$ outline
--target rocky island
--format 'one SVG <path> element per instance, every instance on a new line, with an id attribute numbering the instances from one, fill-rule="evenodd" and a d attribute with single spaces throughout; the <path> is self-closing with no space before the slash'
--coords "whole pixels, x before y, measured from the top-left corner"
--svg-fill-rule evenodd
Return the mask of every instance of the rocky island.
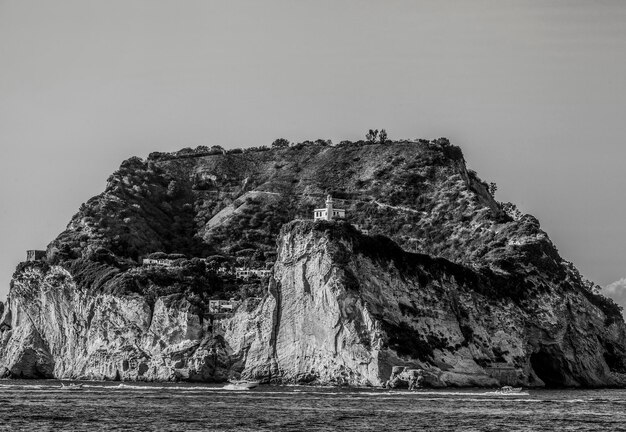
<path id="1" fill-rule="evenodd" d="M 233 376 L 272 382 L 370 386 L 381 386 L 398 366 L 423 370 L 423 383 L 430 386 L 622 386 L 626 384 L 626 329 L 619 306 L 598 294 L 598 287 L 583 278 L 572 264 L 562 259 L 535 217 L 521 214 L 513 204 L 496 202 L 495 189 L 466 167 L 461 149 L 444 139 L 395 142 L 346 142 L 333 146 L 324 141 L 225 151 L 220 147 L 189 149 L 127 160 L 109 177 L 105 191 L 82 205 L 65 230 L 40 254 L 32 255 L 15 270 L 6 304 L 0 303 L 0 376 L 19 378 L 78 378 L 83 379 L 223 381 Z M 346 217 L 335 220 L 312 220 L 329 193 Z"/>

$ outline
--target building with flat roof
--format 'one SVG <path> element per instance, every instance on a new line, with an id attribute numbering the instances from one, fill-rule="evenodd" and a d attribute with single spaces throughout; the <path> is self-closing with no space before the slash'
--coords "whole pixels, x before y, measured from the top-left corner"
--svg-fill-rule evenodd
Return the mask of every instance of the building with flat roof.
<path id="1" fill-rule="evenodd" d="M 233 297 L 228 300 L 223 300 L 219 299 L 215 300 L 209 300 L 209 313 L 231 313 L 235 307 L 239 305 L 240 302 L 236 301 Z"/>
<path id="2" fill-rule="evenodd" d="M 239 267 L 235 269 L 235 274 L 237 278 L 248 279 L 253 276 L 261 278 L 266 278 L 271 276 L 272 270 L 264 269 L 253 269 L 247 268 Z"/>
<path id="3" fill-rule="evenodd" d="M 27 250 L 27 261 L 38 261 L 44 259 L 46 256 L 46 251 L 44 250 Z"/>
<path id="4" fill-rule="evenodd" d="M 330 221 L 334 219 L 345 219 L 345 209 L 334 208 L 332 196 L 328 194 L 326 201 L 326 207 L 322 208 L 314 209 L 314 220 L 325 220 Z"/>
<path id="5" fill-rule="evenodd" d="M 154 266 L 171 267 L 173 263 L 173 260 L 167 259 L 158 259 L 144 258 L 142 261 L 142 265 L 145 266 Z"/>

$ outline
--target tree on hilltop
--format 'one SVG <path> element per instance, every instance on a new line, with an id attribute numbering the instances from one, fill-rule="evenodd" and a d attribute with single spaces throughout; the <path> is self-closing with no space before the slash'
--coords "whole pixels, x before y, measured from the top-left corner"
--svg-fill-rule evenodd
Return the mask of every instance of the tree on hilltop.
<path id="1" fill-rule="evenodd" d="M 514 203 L 508 202 L 501 202 L 500 205 L 501 209 L 509 216 L 514 220 L 516 221 L 520 220 L 523 215 L 522 213 L 517 207 Z"/>
<path id="2" fill-rule="evenodd" d="M 284 148 L 289 147 L 290 141 L 284 138 L 277 138 L 272 144 L 272 148 Z"/>
<path id="3" fill-rule="evenodd" d="M 366 140 L 371 143 L 375 143 L 376 140 L 378 136 L 379 132 L 377 129 L 375 130 L 370 129 L 368 133 L 366 135 Z"/>
<path id="4" fill-rule="evenodd" d="M 387 137 L 388 137 L 387 133 L 385 129 L 381 129 L 380 133 L 379 134 L 379 141 L 381 144 L 385 144 L 387 141 Z"/>
<path id="5" fill-rule="evenodd" d="M 331 146 L 332 144 L 332 140 L 328 139 L 317 139 L 315 142 L 316 145 L 327 146 Z"/>

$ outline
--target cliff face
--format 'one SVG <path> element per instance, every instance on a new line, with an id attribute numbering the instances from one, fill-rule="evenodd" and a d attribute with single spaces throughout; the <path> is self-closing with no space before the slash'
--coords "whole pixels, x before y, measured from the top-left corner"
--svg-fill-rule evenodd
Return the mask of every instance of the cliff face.
<path id="1" fill-rule="evenodd" d="M 279 246 L 279 257 L 269 295 L 253 320 L 243 319 L 249 325 L 244 330 L 236 316 L 226 332 L 226 340 L 245 333 L 251 342 L 236 347 L 245 355 L 245 375 L 285 382 L 317 382 L 379 385 L 389 378 L 393 365 L 425 369 L 427 383 L 434 386 L 514 385 L 535 386 L 551 385 L 582 386 L 620 385 L 626 382 L 626 368 L 623 360 L 625 328 L 622 322 L 606 323 L 606 315 L 579 292 L 557 288 L 529 290 L 521 300 L 495 293 L 492 287 L 507 290 L 508 278 L 490 272 L 480 273 L 444 260 L 405 252 L 386 239 L 363 236 L 342 224 L 294 223 L 287 226 Z"/>
<path id="2" fill-rule="evenodd" d="M 205 365 L 215 341 L 205 338 L 210 323 L 197 314 L 186 300 L 176 301 L 167 297 L 159 298 L 152 307 L 140 296 L 91 295 L 77 286 L 70 273 L 61 267 L 55 266 L 44 272 L 36 268 L 27 269 L 14 281 L 9 304 L 10 315 L 4 318 L 12 327 L 3 333 L 4 376 L 32 378 L 55 377 L 94 379 L 134 379 L 157 380 L 188 379 L 224 380 L 220 356 L 213 354 L 210 372 Z"/>
<path id="3" fill-rule="evenodd" d="M 244 302 L 232 316 L 219 317 L 201 314 L 187 302 L 160 297 L 152 308 L 141 296 L 90 295 L 76 286 L 70 273 L 60 267 L 26 269 L 14 283 L 9 306 L 11 329 L 3 333 L 5 375 L 31 377 L 64 377 L 100 379 L 190 380 L 221 381 L 233 374 L 281 383 L 380 385 L 388 378 L 394 365 L 425 369 L 426 383 L 433 386 L 518 385 L 530 386 L 555 385 L 580 386 L 620 385 L 626 383 L 623 342 L 626 336 L 623 322 L 607 323 L 607 316 L 579 291 L 551 286 L 528 290 L 522 298 L 508 295 L 509 279 L 490 271 L 478 272 L 443 259 L 405 252 L 387 238 L 363 236 L 346 223 L 304 222 L 286 224 L 280 237 L 276 266 L 264 299 Z"/>
<path id="4" fill-rule="evenodd" d="M 308 146 L 277 150 L 222 154 L 153 155 L 146 161 L 131 159 L 109 178 L 107 191 L 84 204 L 63 233 L 49 245 L 46 261 L 20 264 L 13 278 L 8 302 L 0 314 L 0 375 L 18 377 L 64 377 L 104 379 L 185 380 L 218 381 L 241 375 L 277 382 L 305 382 L 378 386 L 389 377 L 393 365 L 424 369 L 429 385 L 560 385 L 583 386 L 622 385 L 626 368 L 625 326 L 617 306 L 595 293 L 596 288 L 560 257 L 536 219 L 496 202 L 476 174 L 466 169 L 460 149 L 440 141 L 381 145 Z M 295 218 L 307 218 L 329 192 L 336 196 L 336 206 L 346 208 L 349 221 L 371 231 L 366 237 L 346 223 L 287 222 Z M 267 261 L 275 264 L 270 281 L 245 281 L 216 272 L 218 266 L 263 266 Z M 208 300 L 232 297 L 243 301 L 233 314 L 214 314 Z M 170 254 L 172 267 L 141 267 L 140 259 L 153 252 Z"/>

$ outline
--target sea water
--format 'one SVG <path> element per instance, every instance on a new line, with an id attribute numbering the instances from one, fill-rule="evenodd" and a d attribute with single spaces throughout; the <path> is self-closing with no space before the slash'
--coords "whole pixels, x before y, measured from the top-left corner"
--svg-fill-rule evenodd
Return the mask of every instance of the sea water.
<path id="1" fill-rule="evenodd" d="M 378 389 L 357 389 L 290 386 L 262 386 L 248 391 L 226 390 L 222 386 L 198 384 L 150 384 L 95 382 L 84 382 L 82 388 L 62 388 L 60 381 L 0 381 L 0 430 L 23 431 L 125 431 L 129 430 L 150 431 L 383 431 L 449 431 L 453 430 L 476 431 L 626 431 L 626 390 L 529 390 L 519 394 L 500 395 L 486 389 L 401 391 Z"/>

